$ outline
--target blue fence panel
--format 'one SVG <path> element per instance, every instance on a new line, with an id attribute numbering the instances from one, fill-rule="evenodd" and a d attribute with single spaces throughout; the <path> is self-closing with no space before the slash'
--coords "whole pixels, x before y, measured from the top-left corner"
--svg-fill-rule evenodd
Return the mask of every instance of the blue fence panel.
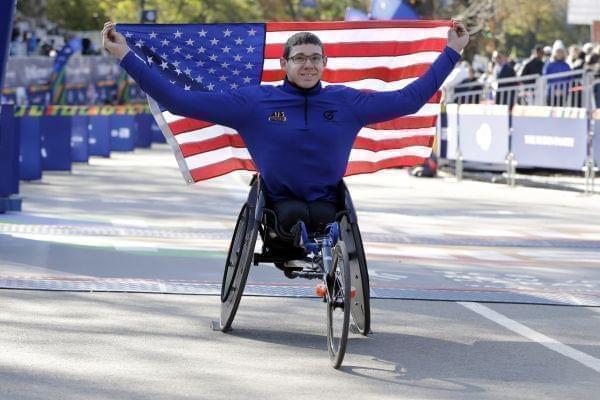
<path id="1" fill-rule="evenodd" d="M 49 106 L 47 112 L 41 119 L 41 138 L 42 170 L 50 170 L 71 171 L 71 116 L 60 115 L 57 111 L 61 110 L 60 106 Z"/>
<path id="2" fill-rule="evenodd" d="M 459 146 L 464 161 L 479 162 L 497 164 L 504 164 L 507 155 L 509 151 L 509 111 L 507 105 L 490 105 L 464 104 L 459 106 L 458 117 Z"/>
<path id="3" fill-rule="evenodd" d="M 19 170 L 19 176 L 21 180 L 37 180 L 42 178 L 41 151 L 41 138 L 40 123 L 43 112 L 43 107 L 30 106 L 32 107 L 21 106 L 23 107 L 17 107 L 16 115 L 18 116 L 18 129 L 20 145 L 20 154 L 19 159 L 20 163 Z"/>
<path id="4" fill-rule="evenodd" d="M 136 127 L 134 115 L 112 115 L 110 118 L 111 144 L 111 151 L 133 151 L 135 147 L 135 133 Z"/>
<path id="5" fill-rule="evenodd" d="M 106 115 L 90 115 L 89 120 L 89 155 L 93 155 L 106 157 L 110 157 L 110 116 Z"/>
<path id="6" fill-rule="evenodd" d="M 88 127 L 90 117 L 82 115 L 72 116 L 71 123 L 71 158 L 73 162 L 88 162 L 89 156 L 89 134 Z"/>
<path id="7" fill-rule="evenodd" d="M 588 120 L 586 116 L 586 110 L 581 108 L 542 107 L 532 106 L 514 106 L 512 113 L 512 149 L 518 166 L 562 169 L 567 170 L 580 170 L 584 166 L 587 154 Z"/>
<path id="8" fill-rule="evenodd" d="M 166 139 L 155 120 L 152 124 L 151 126 L 152 136 L 152 142 L 155 143 L 166 143 Z"/>
<path id="9" fill-rule="evenodd" d="M 17 141 L 16 136 L 14 110 L 12 105 L 1 105 L 0 108 L 0 197 L 7 197 L 18 192 L 18 150 L 15 145 Z M 15 188 L 15 180 L 17 181 L 17 184 Z"/>
<path id="10" fill-rule="evenodd" d="M 135 147 L 142 148 L 150 148 L 152 141 L 152 133 L 153 135 L 152 126 L 154 123 L 154 119 L 152 115 L 145 112 L 141 112 L 135 116 L 136 126 L 136 132 Z"/>

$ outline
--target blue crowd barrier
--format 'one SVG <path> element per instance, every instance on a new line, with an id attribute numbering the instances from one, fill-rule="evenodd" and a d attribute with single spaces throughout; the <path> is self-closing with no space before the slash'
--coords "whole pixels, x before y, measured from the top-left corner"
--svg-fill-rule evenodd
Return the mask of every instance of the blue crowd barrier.
<path id="1" fill-rule="evenodd" d="M 136 127 L 135 118 L 136 112 L 134 106 L 117 106 L 114 113 L 110 119 L 111 143 L 111 151 L 133 151 L 135 147 L 136 135 Z"/>
<path id="2" fill-rule="evenodd" d="M 155 143 L 166 143 L 166 139 L 159 127 L 157 123 L 154 120 L 151 126 L 152 138 L 152 142 Z"/>
<path id="3" fill-rule="evenodd" d="M 15 109 L 15 115 L 17 116 L 19 137 L 20 141 L 20 153 L 19 178 L 22 180 L 36 180 L 41 179 L 42 175 L 41 156 L 41 145 L 40 122 L 44 108 L 35 106 L 30 107 L 22 106 Z"/>
<path id="4" fill-rule="evenodd" d="M 515 106 L 512 111 L 512 125 L 513 129 L 511 147 L 518 166 L 549 168 L 580 171 L 584 167 L 587 156 L 588 121 L 585 108 L 566 108 L 539 106 Z"/>
<path id="5" fill-rule="evenodd" d="M 112 112 L 109 107 L 109 112 L 103 112 L 95 107 L 92 107 L 89 114 L 89 153 L 90 156 L 94 155 L 95 156 L 109 157 L 111 148 L 110 127 L 110 115 Z"/>
<path id="6" fill-rule="evenodd" d="M 509 111 L 507 105 L 490 105 L 464 104 L 459 107 L 458 115 L 459 147 L 464 161 L 498 164 L 504 164 L 509 151 Z"/>
<path id="7" fill-rule="evenodd" d="M 18 151 L 14 152 L 19 148 L 14 144 L 18 142 L 16 136 L 14 112 L 12 105 L 1 105 L 0 108 L 0 197 L 4 198 L 14 194 L 18 193 Z M 1 207 L 3 212 L 5 207 Z M 17 183 L 15 186 L 15 179 Z"/>
<path id="8" fill-rule="evenodd" d="M 42 170 L 63 171 L 71 171 L 71 116 L 60 115 L 61 106 L 48 106 L 45 115 L 41 118 L 41 122 L 40 126 L 42 143 Z"/>
<path id="9" fill-rule="evenodd" d="M 89 121 L 90 117 L 86 115 L 78 115 L 72 117 L 71 122 L 71 158 L 72 162 L 88 162 L 89 158 Z"/>
<path id="10" fill-rule="evenodd" d="M 155 122 L 153 117 L 150 113 L 142 112 L 135 116 L 136 130 L 135 147 L 140 148 L 150 148 L 152 141 L 152 126 Z"/>

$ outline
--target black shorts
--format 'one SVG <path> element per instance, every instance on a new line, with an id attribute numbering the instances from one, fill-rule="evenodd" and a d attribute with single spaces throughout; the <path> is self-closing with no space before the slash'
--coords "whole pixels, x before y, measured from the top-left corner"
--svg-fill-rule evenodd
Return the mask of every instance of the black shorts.
<path id="1" fill-rule="evenodd" d="M 289 233 L 291 229 L 298 221 L 302 220 L 305 224 L 309 232 L 321 232 L 327 224 L 334 222 L 337 208 L 335 203 L 327 201 L 319 201 L 307 202 L 295 199 L 278 201 L 273 204 L 280 226 Z"/>

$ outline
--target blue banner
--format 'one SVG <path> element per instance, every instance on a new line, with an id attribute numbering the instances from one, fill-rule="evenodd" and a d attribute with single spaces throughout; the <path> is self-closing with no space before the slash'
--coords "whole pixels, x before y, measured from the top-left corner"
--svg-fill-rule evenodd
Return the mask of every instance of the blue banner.
<path id="1" fill-rule="evenodd" d="M 166 143 L 166 139 L 164 135 L 155 121 L 151 126 L 152 138 L 152 142 L 155 143 Z"/>
<path id="2" fill-rule="evenodd" d="M 358 21 L 369 20 L 369 16 L 364 12 L 361 10 L 351 7 L 347 7 L 345 12 L 345 16 L 344 20 L 347 21 Z"/>
<path id="3" fill-rule="evenodd" d="M 411 6 L 400 0 L 373 0 L 371 4 L 371 18 L 376 19 L 390 20 L 393 19 L 397 20 L 400 19 L 419 19 L 420 17 Z"/>
<path id="4" fill-rule="evenodd" d="M 445 140 L 446 158 L 452 160 L 457 160 L 458 140 L 458 104 L 446 104 L 446 120 L 447 126 L 445 132 L 446 132 L 445 139 L 443 136 L 441 140 Z"/>
<path id="5" fill-rule="evenodd" d="M 108 157 L 110 156 L 111 145 L 110 134 L 110 115 L 94 114 L 96 115 L 90 115 L 89 122 L 89 137 L 88 141 L 89 145 L 89 155 Z"/>
<path id="6" fill-rule="evenodd" d="M 459 106 L 458 113 L 458 122 L 459 146 L 464 161 L 498 164 L 504 164 L 509 151 L 509 113 L 508 106 L 504 105 L 492 105 L 464 104 Z"/>
<path id="7" fill-rule="evenodd" d="M 83 162 L 87 163 L 89 158 L 89 130 L 88 132 L 89 118 L 87 115 L 79 115 L 71 117 L 71 158 L 72 162 Z M 86 107 L 80 107 L 83 109 Z"/>
<path id="8" fill-rule="evenodd" d="M 143 112 L 135 115 L 136 129 L 135 147 L 140 148 L 150 148 L 152 141 L 152 125 L 155 125 L 154 119 L 152 115 L 148 112 Z"/>
<path id="9" fill-rule="evenodd" d="M 141 107 L 133 105 L 127 106 L 115 106 L 115 112 L 110 118 L 111 140 L 111 151 L 133 151 L 135 147 L 136 135 L 136 128 L 135 117 L 138 113 Z"/>
<path id="10" fill-rule="evenodd" d="M 585 164 L 587 153 L 588 121 L 586 117 L 586 110 L 582 108 L 572 108 L 529 106 L 517 106 L 512 109 L 512 126 L 513 130 L 511 146 L 518 166 L 562 169 L 580 171 Z"/>
<path id="11" fill-rule="evenodd" d="M 71 171 L 71 120 L 72 116 L 63 115 L 61 106 L 49 106 L 46 111 L 46 115 L 41 118 L 41 139 L 42 169 L 46 170 Z"/>
<path id="12" fill-rule="evenodd" d="M 0 197 L 7 197 L 18 192 L 18 143 L 16 135 L 14 111 L 12 105 L 1 105 L 0 108 Z"/>
<path id="13" fill-rule="evenodd" d="M 41 158 L 41 140 L 40 129 L 41 115 L 43 115 L 43 107 L 30 107 L 22 106 L 16 108 L 15 115 L 17 115 L 19 136 L 20 140 L 20 159 L 19 176 L 21 180 L 36 180 L 41 179 L 42 175 Z"/>

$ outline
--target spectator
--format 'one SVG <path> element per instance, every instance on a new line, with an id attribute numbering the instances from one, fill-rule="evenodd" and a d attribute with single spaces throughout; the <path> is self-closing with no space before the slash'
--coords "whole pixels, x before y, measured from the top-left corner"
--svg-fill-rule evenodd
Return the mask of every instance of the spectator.
<path id="1" fill-rule="evenodd" d="M 508 78 L 512 78 L 516 76 L 515 70 L 505 54 L 501 52 L 494 52 L 493 59 L 495 63 L 496 77 L 497 80 L 502 80 Z M 514 105 L 515 91 L 508 88 L 516 85 L 516 82 L 498 82 L 498 91 L 496 95 L 496 104 L 508 104 L 510 109 Z"/>
<path id="2" fill-rule="evenodd" d="M 568 49 L 568 56 L 566 60 L 566 61 L 569 66 L 571 70 L 578 68 L 576 67 L 581 67 L 581 65 L 579 65 L 579 55 L 581 51 L 578 45 L 571 45 Z"/>
<path id="3" fill-rule="evenodd" d="M 563 106 L 568 93 L 568 82 L 572 79 L 569 77 L 558 78 L 548 79 L 548 85 L 547 104 L 553 106 Z M 561 40 L 556 40 L 553 46 L 552 58 L 550 62 L 545 65 L 543 72 L 544 75 L 558 74 L 559 73 L 570 71 L 570 67 L 566 62 L 566 53 L 564 45 Z"/>
<path id="4" fill-rule="evenodd" d="M 552 53 L 552 47 L 550 46 L 544 46 L 543 50 L 544 54 L 543 60 L 546 65 L 548 62 L 549 64 Z"/>
<path id="5" fill-rule="evenodd" d="M 591 71 L 594 75 L 593 98 L 594 102 L 593 107 L 596 108 L 600 108 L 600 45 L 594 49 L 592 44 L 592 50 L 586 59 L 585 69 Z"/>
<path id="6" fill-rule="evenodd" d="M 544 51 L 542 46 L 538 45 L 532 50 L 532 54 L 530 59 L 526 63 L 523 68 L 520 75 L 523 76 L 538 74 L 538 75 L 542 75 L 544 66 Z M 530 81 L 534 83 L 534 80 Z"/>
<path id="7" fill-rule="evenodd" d="M 463 80 L 460 83 L 455 89 L 455 96 L 457 103 L 461 104 L 463 103 L 476 104 L 480 103 L 482 93 L 484 88 L 483 84 L 479 83 L 477 78 L 475 76 L 474 70 L 471 66 L 467 64 L 467 77 Z"/>

